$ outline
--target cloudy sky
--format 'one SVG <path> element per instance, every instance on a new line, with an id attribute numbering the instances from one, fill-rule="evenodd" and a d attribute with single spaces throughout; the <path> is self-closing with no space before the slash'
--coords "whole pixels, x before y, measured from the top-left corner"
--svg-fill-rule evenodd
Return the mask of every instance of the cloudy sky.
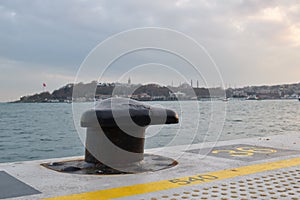
<path id="1" fill-rule="evenodd" d="M 161 27 L 173 29 L 188 35 L 205 47 L 218 66 L 224 81 L 226 85 L 237 86 L 288 83 L 300 82 L 300 1 L 289 0 L 291 1 L 231 0 L 226 1 L 212 0 L 175 0 L 153 1 L 129 0 L 120 1 L 110 0 L 25 0 L 0 0 L 0 101 L 16 100 L 23 95 L 36 93 L 41 91 L 43 82 L 47 83 L 47 90 L 52 90 L 74 81 L 75 76 L 80 65 L 89 52 L 98 44 L 110 36 L 129 29 L 145 27 Z M 133 83 L 143 80 L 142 76 L 132 78 Z"/>

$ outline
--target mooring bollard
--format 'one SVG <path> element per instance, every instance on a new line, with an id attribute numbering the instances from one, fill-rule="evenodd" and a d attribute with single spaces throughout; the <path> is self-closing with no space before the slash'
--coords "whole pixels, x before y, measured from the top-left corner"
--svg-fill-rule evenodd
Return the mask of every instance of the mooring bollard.
<path id="1" fill-rule="evenodd" d="M 123 165 L 130 164 L 144 160 L 144 150 L 145 130 L 149 125 L 164 124 L 171 124 L 178 123 L 178 116 L 176 112 L 172 110 L 148 105 L 131 99 L 119 98 L 111 98 L 102 101 L 97 104 L 94 109 L 86 111 L 82 116 L 81 121 L 81 127 L 87 127 L 86 146 L 85 161 L 89 163 L 109 165 Z"/>
<path id="2" fill-rule="evenodd" d="M 118 174 L 128 174 L 162 170 L 175 166 L 179 163 L 175 160 L 161 155 L 144 154 L 145 130 L 149 125 L 164 124 L 171 124 L 178 123 L 178 115 L 172 110 L 148 105 L 134 100 L 122 98 L 110 98 L 97 103 L 94 109 L 84 112 L 81 118 L 81 126 L 87 128 L 85 158 L 55 162 L 43 163 L 41 165 L 49 169 L 59 172 L 75 174 L 101 175 Z"/>

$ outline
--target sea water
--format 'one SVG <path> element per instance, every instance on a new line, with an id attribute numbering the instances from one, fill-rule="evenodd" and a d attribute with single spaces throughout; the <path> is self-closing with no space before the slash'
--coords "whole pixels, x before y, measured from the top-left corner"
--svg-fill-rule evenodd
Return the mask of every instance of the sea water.
<path id="1" fill-rule="evenodd" d="M 146 103 L 173 109 L 177 111 L 179 115 L 180 123 L 173 125 L 152 126 L 147 129 L 146 136 L 146 148 L 163 147 L 177 145 L 185 145 L 210 141 L 215 141 L 228 140 L 242 138 L 265 137 L 278 134 L 287 134 L 289 133 L 300 134 L 300 102 L 293 100 L 275 100 L 255 101 L 233 100 L 228 102 L 214 101 L 148 102 L 144 102 Z M 60 157 L 84 155 L 84 141 L 78 136 L 78 132 L 74 123 L 79 123 L 73 120 L 72 104 L 58 103 L 0 103 L 0 162 L 8 162 L 43 159 Z"/>

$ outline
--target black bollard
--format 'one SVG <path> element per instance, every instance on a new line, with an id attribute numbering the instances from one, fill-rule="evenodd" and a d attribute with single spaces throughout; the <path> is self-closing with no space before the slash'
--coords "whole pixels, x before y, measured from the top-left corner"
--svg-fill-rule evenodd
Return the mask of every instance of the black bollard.
<path id="1" fill-rule="evenodd" d="M 145 130 L 149 125 L 164 124 L 171 124 L 178 123 L 178 114 L 172 110 L 158 107 L 150 106 L 131 99 L 119 98 L 111 98 L 102 101 L 97 104 L 94 109 L 86 111 L 82 116 L 81 121 L 81 127 L 87 127 L 86 146 L 85 161 L 89 163 L 101 164 L 110 166 L 112 165 L 116 165 L 120 166 L 134 163 L 142 161 L 144 158 L 144 152 Z"/>

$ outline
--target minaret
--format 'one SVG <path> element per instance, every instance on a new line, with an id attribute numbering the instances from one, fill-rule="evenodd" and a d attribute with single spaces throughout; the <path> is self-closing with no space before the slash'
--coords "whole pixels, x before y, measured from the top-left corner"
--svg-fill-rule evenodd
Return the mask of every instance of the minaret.
<path id="1" fill-rule="evenodd" d="M 199 88 L 199 81 L 197 79 L 197 88 Z"/>
<path id="2" fill-rule="evenodd" d="M 131 83 L 131 80 L 129 76 L 128 81 L 128 85 L 132 84 Z"/>
<path id="3" fill-rule="evenodd" d="M 191 78 L 191 88 L 193 88 L 193 82 Z"/>

